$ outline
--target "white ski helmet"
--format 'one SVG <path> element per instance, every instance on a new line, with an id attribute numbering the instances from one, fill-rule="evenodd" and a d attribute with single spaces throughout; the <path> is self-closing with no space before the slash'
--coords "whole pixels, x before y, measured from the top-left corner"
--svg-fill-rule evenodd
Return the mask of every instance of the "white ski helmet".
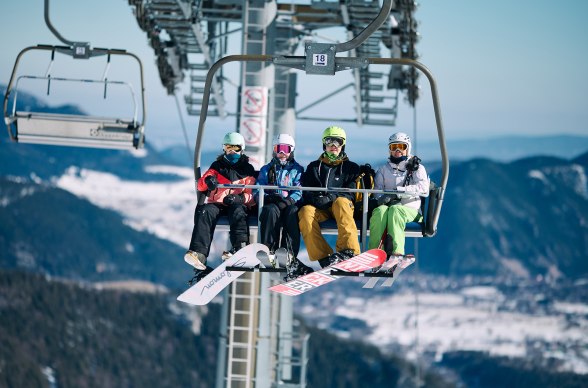
<path id="1" fill-rule="evenodd" d="M 411 155 L 411 140 L 409 136 L 405 133 L 401 132 L 398 132 L 391 135 L 388 140 L 388 146 L 393 143 L 403 143 L 407 145 L 407 155 Z"/>
<path id="2" fill-rule="evenodd" d="M 224 136 L 222 145 L 228 144 L 231 145 L 240 145 L 243 152 L 245 149 L 245 140 L 243 136 L 240 133 L 236 132 L 229 132 Z"/>
<path id="3" fill-rule="evenodd" d="M 295 141 L 293 137 L 291 135 L 287 134 L 279 134 L 274 137 L 273 142 L 273 146 L 280 144 L 286 144 L 291 146 L 292 147 L 292 151 L 294 151 L 295 147 Z"/>

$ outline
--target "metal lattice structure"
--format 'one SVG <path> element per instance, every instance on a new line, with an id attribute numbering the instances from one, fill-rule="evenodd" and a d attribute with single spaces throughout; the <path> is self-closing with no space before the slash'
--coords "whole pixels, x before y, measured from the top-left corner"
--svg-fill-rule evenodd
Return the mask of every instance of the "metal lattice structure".
<path id="1" fill-rule="evenodd" d="M 198 115 L 206 72 L 214 62 L 227 54 L 227 42 L 231 34 L 241 33 L 243 40 L 248 38 L 243 32 L 250 28 L 246 10 L 248 6 L 255 5 L 255 1 L 227 0 L 213 1 L 191 0 L 129 0 L 129 4 L 133 7 L 138 24 L 145 31 L 156 58 L 161 82 L 170 95 L 187 79 L 190 87 L 184 98 L 188 115 Z M 355 36 L 380 12 L 381 5 L 379 0 L 355 0 L 337 1 L 313 0 L 306 4 L 290 4 L 284 1 L 275 2 L 275 12 L 272 17 L 281 33 L 276 39 L 287 39 L 287 45 L 280 44 L 284 55 L 292 55 L 300 43 L 314 36 L 324 28 L 345 27 L 349 38 Z M 418 73 L 411 69 L 393 65 L 387 72 L 369 68 L 355 70 L 353 84 L 348 86 L 354 88 L 355 117 L 351 119 L 359 125 L 395 125 L 400 92 L 405 94 L 406 101 L 413 106 L 418 98 Z M 415 0 L 399 0 L 394 3 L 389 19 L 357 49 L 352 51 L 351 55 L 361 57 L 384 57 L 418 59 L 416 44 L 418 40 L 417 23 L 414 16 L 417 6 Z M 222 73 L 213 82 L 213 95 L 209 115 L 225 117 L 226 113 Z M 298 119 L 331 119 L 298 115 Z M 278 51 L 262 51 L 255 54 L 277 54 Z"/>

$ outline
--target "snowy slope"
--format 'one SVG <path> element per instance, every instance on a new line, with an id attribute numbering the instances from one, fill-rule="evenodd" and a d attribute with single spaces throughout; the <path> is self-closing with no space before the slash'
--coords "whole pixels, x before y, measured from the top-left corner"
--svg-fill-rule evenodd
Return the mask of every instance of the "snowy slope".
<path id="1" fill-rule="evenodd" d="M 193 174 L 192 169 L 169 166 L 152 166 L 146 168 L 146 172 L 175 175 L 184 179 L 175 181 L 147 182 L 123 180 L 113 174 L 71 167 L 60 177 L 55 182 L 56 186 L 88 200 L 98 206 L 116 211 L 123 215 L 128 225 L 139 231 L 148 231 L 163 239 L 167 239 L 177 245 L 188 248 L 192 231 L 194 210 L 196 199 Z M 211 250 L 211 259 L 219 255 L 226 246 L 227 237 L 225 233 L 219 233 L 219 238 L 215 238 Z"/>

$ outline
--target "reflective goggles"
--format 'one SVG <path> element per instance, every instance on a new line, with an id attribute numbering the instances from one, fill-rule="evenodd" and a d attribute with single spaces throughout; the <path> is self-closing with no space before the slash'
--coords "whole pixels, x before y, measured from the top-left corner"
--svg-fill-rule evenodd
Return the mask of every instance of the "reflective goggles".
<path id="1" fill-rule="evenodd" d="M 342 138 L 334 137 L 327 137 L 323 139 L 323 143 L 327 146 L 331 146 L 342 147 L 343 143 L 343 139 Z"/>
<path id="2" fill-rule="evenodd" d="M 389 144 L 389 150 L 392 151 L 399 150 L 403 151 L 407 150 L 408 146 L 407 144 L 403 143 L 393 143 Z"/>
<path id="3" fill-rule="evenodd" d="M 237 145 L 225 144 L 223 146 L 225 151 L 231 151 L 240 152 L 242 149 L 241 145 Z"/>
<path id="4" fill-rule="evenodd" d="M 277 144 L 275 145 L 274 145 L 273 149 L 276 154 L 282 153 L 285 154 L 289 154 L 293 151 L 293 147 L 291 145 L 285 144 Z"/>

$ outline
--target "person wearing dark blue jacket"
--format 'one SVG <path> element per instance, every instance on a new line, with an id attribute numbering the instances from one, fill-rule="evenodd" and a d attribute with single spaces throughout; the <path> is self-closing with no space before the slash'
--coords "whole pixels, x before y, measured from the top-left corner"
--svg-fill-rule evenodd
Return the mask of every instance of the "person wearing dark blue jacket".
<path id="1" fill-rule="evenodd" d="M 268 190 L 264 190 L 264 203 L 260 216 L 260 234 L 261 242 L 269 248 L 271 261 L 275 263 L 274 253 L 277 248 L 282 247 L 289 251 L 288 273 L 294 272 L 298 275 L 313 271 L 296 259 L 300 248 L 300 234 L 298 216 L 298 203 L 302 197 L 301 190 Z M 301 186 L 300 180 L 304 169 L 294 158 L 295 141 L 290 134 L 278 134 L 273 141 L 273 156 L 271 161 L 260 169 L 257 181 L 258 185 L 287 186 Z"/>

